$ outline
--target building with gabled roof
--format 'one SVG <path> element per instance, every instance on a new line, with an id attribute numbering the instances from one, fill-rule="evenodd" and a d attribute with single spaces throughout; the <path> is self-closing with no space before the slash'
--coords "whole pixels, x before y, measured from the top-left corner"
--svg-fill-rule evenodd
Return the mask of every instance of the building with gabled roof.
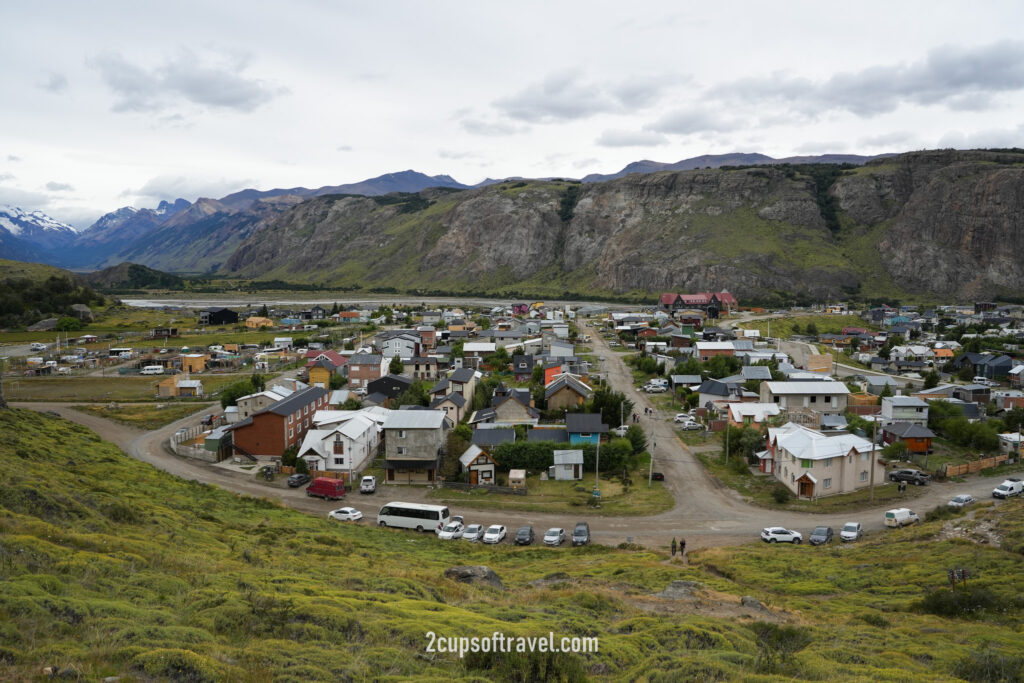
<path id="1" fill-rule="evenodd" d="M 878 458 L 879 448 L 868 440 L 852 434 L 826 435 L 819 431 L 790 422 L 779 428 L 769 428 L 767 448 L 772 460 L 771 470 L 779 481 L 799 497 L 810 499 L 854 491 L 885 482 L 885 467 Z"/>

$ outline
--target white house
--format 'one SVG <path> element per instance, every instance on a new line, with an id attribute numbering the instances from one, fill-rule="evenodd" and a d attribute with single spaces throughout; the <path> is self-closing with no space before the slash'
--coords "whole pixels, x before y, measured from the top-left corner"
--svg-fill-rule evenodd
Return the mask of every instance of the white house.
<path id="1" fill-rule="evenodd" d="M 919 398 L 904 396 L 893 396 L 891 397 L 882 397 L 881 406 L 881 415 L 886 424 L 897 422 L 907 422 L 921 426 L 927 426 L 929 410 L 927 402 Z"/>
<path id="2" fill-rule="evenodd" d="M 824 414 L 841 414 L 845 412 L 850 391 L 843 382 L 827 381 L 809 381 L 787 382 L 767 381 L 760 384 L 760 401 L 764 403 L 777 403 L 782 410 L 809 410 Z"/>
<path id="3" fill-rule="evenodd" d="M 473 443 L 459 458 L 462 470 L 470 473 L 470 484 L 493 484 L 495 480 L 495 462 L 488 453 Z"/>
<path id="4" fill-rule="evenodd" d="M 768 429 L 768 450 L 773 461 L 771 468 L 776 478 L 800 498 L 814 498 L 855 491 L 885 481 L 885 468 L 877 457 L 878 448 L 868 440 L 851 434 L 827 436 L 818 431 L 792 423 L 788 423 L 782 427 Z"/>
<path id="5" fill-rule="evenodd" d="M 549 476 L 556 480 L 581 480 L 583 477 L 583 450 L 553 450 L 554 465 L 549 469 Z"/>
<path id="6" fill-rule="evenodd" d="M 359 414 L 354 414 L 347 420 L 329 429 L 312 429 L 308 431 L 298 451 L 298 456 L 306 460 L 310 470 L 329 471 L 338 471 L 354 476 L 371 463 L 378 447 L 381 429 L 375 421 Z"/>

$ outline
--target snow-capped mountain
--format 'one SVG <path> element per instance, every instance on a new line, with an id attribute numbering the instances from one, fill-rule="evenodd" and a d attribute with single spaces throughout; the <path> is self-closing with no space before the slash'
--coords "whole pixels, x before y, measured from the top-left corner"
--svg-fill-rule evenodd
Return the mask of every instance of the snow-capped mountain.
<path id="1" fill-rule="evenodd" d="M 20 208 L 6 205 L 0 205 L 0 229 L 16 241 L 26 243 L 31 246 L 48 250 L 66 246 L 73 242 L 78 235 L 78 231 L 73 227 L 56 220 L 40 211 L 27 212 Z M 4 240 L 5 243 L 11 243 L 11 240 Z"/>

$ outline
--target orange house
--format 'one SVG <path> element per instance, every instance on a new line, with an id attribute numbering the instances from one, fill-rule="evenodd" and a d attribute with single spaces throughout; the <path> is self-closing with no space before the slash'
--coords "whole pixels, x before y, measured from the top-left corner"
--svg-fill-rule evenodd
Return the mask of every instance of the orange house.
<path id="1" fill-rule="evenodd" d="M 906 422 L 896 422 L 883 427 L 883 441 L 888 444 L 899 442 L 905 443 L 910 453 L 929 453 L 934 435 L 928 428 Z"/>

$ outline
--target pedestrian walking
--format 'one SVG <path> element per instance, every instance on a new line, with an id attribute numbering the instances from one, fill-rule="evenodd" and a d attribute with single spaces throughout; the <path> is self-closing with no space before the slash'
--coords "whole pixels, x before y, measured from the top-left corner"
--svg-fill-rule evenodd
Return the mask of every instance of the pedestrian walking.
<path id="1" fill-rule="evenodd" d="M 681 557 L 683 557 L 685 553 L 686 542 L 684 538 L 681 538 L 679 544 L 679 552 Z"/>
<path id="2" fill-rule="evenodd" d="M 676 538 L 675 540 L 674 536 L 671 542 L 671 553 L 672 557 L 674 557 L 676 553 L 677 547 Z"/>

